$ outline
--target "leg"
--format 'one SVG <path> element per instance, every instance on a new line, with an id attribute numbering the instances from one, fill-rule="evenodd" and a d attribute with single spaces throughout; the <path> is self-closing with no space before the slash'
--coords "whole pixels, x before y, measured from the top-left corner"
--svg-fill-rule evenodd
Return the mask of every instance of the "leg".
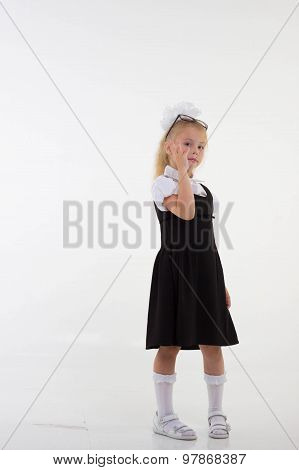
<path id="1" fill-rule="evenodd" d="M 226 422 L 226 417 L 222 410 L 222 402 L 224 383 L 226 380 L 226 373 L 224 369 L 224 363 L 221 346 L 201 345 L 200 346 L 203 355 L 204 365 L 204 379 L 207 384 L 209 402 L 208 417 L 210 428 L 210 437 L 224 438 L 228 436 L 228 431 L 232 428 Z"/>
<path id="2" fill-rule="evenodd" d="M 212 375 L 220 375 L 224 374 L 224 362 L 223 357 L 222 350 L 220 346 L 200 345 L 203 357 L 204 365 L 204 373 Z"/>
<path id="3" fill-rule="evenodd" d="M 204 378 L 207 384 L 209 401 L 209 407 L 208 411 L 209 415 L 213 412 L 222 410 L 222 400 L 224 383 L 226 380 L 226 375 L 224 371 L 224 362 L 221 347 L 219 346 L 215 346 L 201 345 L 200 347 L 202 351 L 204 363 Z"/>
<path id="4" fill-rule="evenodd" d="M 157 403 L 157 408 L 158 408 L 154 417 L 153 428 L 154 432 L 160 434 L 177 439 L 184 439 L 188 440 L 197 438 L 196 434 L 193 429 L 181 422 L 178 418 L 177 414 L 174 412 L 172 399 L 173 385 L 176 380 L 175 364 L 177 355 L 180 349 L 180 346 L 160 346 L 159 350 L 154 361 L 153 374 Z"/>
<path id="5" fill-rule="evenodd" d="M 176 358 L 178 353 L 180 349 L 180 346 L 160 346 L 154 361 L 154 372 L 162 374 L 174 374 Z"/>
<path id="6" fill-rule="evenodd" d="M 160 417 L 174 413 L 173 407 L 172 396 L 173 383 L 176 381 L 175 364 L 177 355 L 181 347 L 171 346 L 160 346 L 154 361 L 153 379 L 154 377 L 156 395 L 158 407 L 158 413 Z"/>

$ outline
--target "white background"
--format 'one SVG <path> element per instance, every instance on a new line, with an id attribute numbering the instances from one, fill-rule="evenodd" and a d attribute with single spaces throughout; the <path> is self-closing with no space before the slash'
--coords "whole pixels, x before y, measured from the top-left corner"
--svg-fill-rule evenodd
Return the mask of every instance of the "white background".
<path id="1" fill-rule="evenodd" d="M 194 447 L 223 449 L 294 449 L 298 444 L 298 195 L 298 10 L 289 18 L 296 4 L 292 1 L 134 1 L 20 1 L 6 0 L 0 6 L 1 113 L 0 174 L 2 228 L 1 232 L 0 441 L 8 449 L 131 449 L 190 449 Z M 205 162 L 196 173 L 220 199 L 219 220 L 229 204 L 233 204 L 226 225 L 232 247 L 216 232 L 221 260 L 232 303 L 230 310 L 241 343 L 223 349 L 228 380 L 225 386 L 223 405 L 232 426 L 230 439 L 213 442 L 207 436 L 207 396 L 200 351 L 181 351 L 176 365 L 177 381 L 174 387 L 174 404 L 180 417 L 199 431 L 199 441 L 182 442 L 152 434 L 151 423 L 156 404 L 152 379 L 152 362 L 158 350 L 145 350 L 146 321 L 152 268 L 159 245 L 159 228 L 151 204 L 151 187 L 155 153 L 163 131 L 159 123 L 164 109 L 185 99 L 202 108 L 202 117 L 209 125 L 210 140 Z M 83 242 L 75 248 L 63 247 L 63 201 L 77 201 L 83 208 Z M 87 201 L 94 202 L 94 246 L 87 247 Z M 115 200 L 117 215 L 107 208 L 104 226 L 95 212 L 99 202 Z M 97 240 L 99 223 L 107 243 L 112 239 L 111 223 L 119 236 L 115 248 L 100 246 Z M 123 220 L 122 210 L 130 200 L 130 219 L 138 226 L 139 234 Z M 132 247 L 124 245 L 122 237 L 126 230 Z"/>

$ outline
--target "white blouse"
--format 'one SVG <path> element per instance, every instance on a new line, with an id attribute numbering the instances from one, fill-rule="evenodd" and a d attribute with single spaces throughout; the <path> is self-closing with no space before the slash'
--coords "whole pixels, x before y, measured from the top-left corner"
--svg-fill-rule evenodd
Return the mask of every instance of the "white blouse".
<path id="1" fill-rule="evenodd" d="M 165 211 L 169 210 L 163 205 L 164 198 L 173 194 L 178 194 L 178 170 L 177 170 L 169 165 L 166 165 L 163 175 L 159 175 L 154 181 L 151 190 L 153 199 L 157 206 L 161 211 Z M 193 177 L 190 177 L 193 193 L 206 197 L 207 194 L 205 190 L 198 180 Z M 217 196 L 213 195 L 213 202 L 217 204 L 219 200 L 218 200 Z"/>

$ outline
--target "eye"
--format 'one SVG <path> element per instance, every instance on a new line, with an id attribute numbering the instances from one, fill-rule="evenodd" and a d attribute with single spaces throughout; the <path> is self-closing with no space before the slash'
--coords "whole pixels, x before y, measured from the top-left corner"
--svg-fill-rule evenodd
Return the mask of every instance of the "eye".
<path id="1" fill-rule="evenodd" d="M 185 145 L 190 145 L 190 143 L 188 142 L 186 142 Z"/>

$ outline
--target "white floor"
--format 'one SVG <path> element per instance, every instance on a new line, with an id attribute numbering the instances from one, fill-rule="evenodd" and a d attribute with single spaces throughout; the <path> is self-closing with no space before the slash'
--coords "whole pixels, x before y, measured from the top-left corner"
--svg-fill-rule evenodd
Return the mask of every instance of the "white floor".
<path id="1" fill-rule="evenodd" d="M 67 347 L 60 345 L 52 355 L 26 354 L 8 358 L 2 357 L 1 392 L 1 447 L 7 449 L 184 449 L 294 449 L 299 444 L 298 409 L 295 386 L 275 383 L 270 378 L 275 375 L 275 370 L 269 369 L 267 374 L 252 373 L 256 359 L 252 353 L 250 358 L 242 358 L 242 351 L 236 347 L 232 349 L 255 382 L 255 387 L 228 348 L 223 348 L 228 380 L 224 387 L 223 408 L 232 427 L 229 439 L 217 440 L 208 437 L 206 385 L 202 377 L 202 359 L 200 351 L 181 351 L 176 362 L 177 381 L 174 385 L 174 407 L 180 418 L 198 431 L 198 440 L 187 442 L 153 434 L 151 423 L 155 407 L 154 387 L 152 380 L 152 363 L 156 350 L 145 351 L 141 346 L 127 350 L 112 348 L 88 347 L 86 342 L 74 345 L 43 390 L 23 420 L 24 415 L 56 366 Z M 272 409 L 273 414 L 266 404 L 265 399 Z"/>

